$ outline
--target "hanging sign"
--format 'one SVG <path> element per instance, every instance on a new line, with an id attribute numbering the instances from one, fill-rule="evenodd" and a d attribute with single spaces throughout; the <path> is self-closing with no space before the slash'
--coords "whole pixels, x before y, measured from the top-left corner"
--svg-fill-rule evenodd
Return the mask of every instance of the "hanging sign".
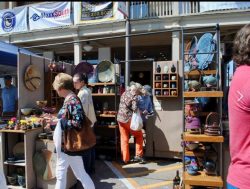
<path id="1" fill-rule="evenodd" d="M 92 23 L 97 22 L 110 20 L 123 19 L 124 16 L 123 15 L 119 10 L 118 12 L 118 2 L 102 2 L 95 1 L 93 2 L 75 2 L 74 5 L 74 11 L 75 13 L 74 18 L 75 24 L 86 23 Z"/>
<path id="2" fill-rule="evenodd" d="M 72 23 L 70 16 L 71 13 L 70 2 L 59 2 L 57 3 L 48 3 L 44 4 L 32 5 L 29 8 L 29 24 L 30 30 L 43 29 L 49 28 L 56 27 L 71 25 Z"/>
<path id="3" fill-rule="evenodd" d="M 0 21 L 1 23 L 0 34 L 6 34 L 16 32 L 23 32 L 28 31 L 27 22 L 27 7 L 17 7 L 13 9 L 9 9 L 1 10 L 0 13 Z"/>

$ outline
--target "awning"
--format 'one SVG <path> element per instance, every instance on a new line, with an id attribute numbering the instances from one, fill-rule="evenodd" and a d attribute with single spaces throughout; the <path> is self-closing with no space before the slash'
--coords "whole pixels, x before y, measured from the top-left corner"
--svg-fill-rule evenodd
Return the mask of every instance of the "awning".
<path id="1" fill-rule="evenodd" d="M 5 65 L 12 66 L 16 67 L 17 65 L 17 58 L 18 52 L 24 53 L 25 54 L 39 56 L 34 53 L 25 49 L 17 47 L 17 46 L 7 43 L 0 41 L 0 65 Z"/>

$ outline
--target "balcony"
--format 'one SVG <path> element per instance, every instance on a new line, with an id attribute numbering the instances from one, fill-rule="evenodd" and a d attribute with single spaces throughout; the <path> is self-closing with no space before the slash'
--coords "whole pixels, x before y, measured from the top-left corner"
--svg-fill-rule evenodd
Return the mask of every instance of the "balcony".
<path id="1" fill-rule="evenodd" d="M 214 2 L 208 6 L 203 3 L 207 3 L 208 2 L 190 1 L 181 2 L 169 1 L 158 2 L 142 1 L 132 1 L 130 7 L 130 15 L 131 19 L 143 19 L 156 18 L 172 16 L 182 16 L 194 14 L 199 14 L 201 13 L 210 11 L 210 12 L 234 10 L 245 10 L 250 8 L 250 3 L 248 2 L 228 2 L 230 3 L 224 2 L 216 2 L 217 4 Z"/>

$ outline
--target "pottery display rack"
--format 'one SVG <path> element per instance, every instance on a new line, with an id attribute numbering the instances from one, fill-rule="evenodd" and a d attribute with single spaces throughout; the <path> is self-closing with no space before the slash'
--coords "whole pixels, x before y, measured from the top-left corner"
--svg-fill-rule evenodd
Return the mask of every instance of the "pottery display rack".
<path id="1" fill-rule="evenodd" d="M 118 97 L 120 92 L 118 83 L 114 82 L 108 82 L 106 83 L 100 82 L 96 83 L 89 83 L 87 88 L 91 89 L 92 93 L 93 102 L 95 107 L 97 121 L 94 127 L 97 138 L 96 151 L 97 157 L 103 157 L 103 159 L 113 159 L 114 150 L 115 152 L 115 158 L 117 161 L 118 153 L 120 149 L 119 144 L 119 130 L 118 125 L 116 119 L 118 109 L 119 101 Z M 104 110 L 102 105 L 105 101 L 108 105 L 108 109 Z M 99 105 L 99 107 L 96 106 Z"/>
<path id="2" fill-rule="evenodd" d="M 219 56 L 219 47 L 220 41 L 219 36 L 220 32 L 217 24 L 216 27 L 213 27 L 208 30 L 197 31 L 197 29 L 193 29 L 192 31 L 186 30 L 182 31 L 182 45 L 183 75 L 186 77 L 183 77 L 183 94 L 182 92 L 183 100 L 183 131 L 182 138 L 183 142 L 193 142 L 197 141 L 201 143 L 205 143 L 210 144 L 216 146 L 217 152 L 216 171 L 216 175 L 207 175 L 204 170 L 199 170 L 197 175 L 191 175 L 187 173 L 185 162 L 185 156 L 189 156 L 197 158 L 199 157 L 204 158 L 204 148 L 203 150 L 199 148 L 198 150 L 192 151 L 186 149 L 185 145 L 183 145 L 183 175 L 182 177 L 184 185 L 184 188 L 191 188 L 191 186 L 206 186 L 210 187 L 223 188 L 222 171 L 223 164 L 222 155 L 222 145 L 224 141 L 224 137 L 220 135 L 221 136 L 210 136 L 203 134 L 191 134 L 185 130 L 185 100 L 190 100 L 196 97 L 201 97 L 216 98 L 216 104 L 214 104 L 214 108 L 216 106 L 217 113 L 222 117 L 222 101 L 223 93 L 221 89 L 221 80 L 218 81 L 218 89 L 215 91 L 198 91 L 194 92 L 190 91 L 184 91 L 184 80 L 188 78 L 186 73 L 184 71 L 184 63 L 186 57 L 194 52 L 186 52 L 185 50 L 188 42 L 195 36 L 201 36 L 206 33 L 211 33 L 217 37 L 216 42 L 216 48 L 214 53 L 215 65 L 215 70 L 203 70 L 204 75 L 219 73 L 219 78 L 221 78 L 221 68 Z M 199 116 L 200 118 L 208 115 L 209 112 L 200 112 Z M 201 122 L 202 128 L 205 123 Z M 209 54 L 204 52 L 203 54 Z M 222 134 L 222 127 L 221 132 Z"/>
<path id="3" fill-rule="evenodd" d="M 55 89 L 54 91 L 52 84 L 55 78 L 55 77 L 59 72 L 49 70 L 49 71 L 45 73 L 45 77 L 44 94 L 45 98 L 47 101 L 47 106 L 50 107 L 56 107 L 56 111 L 57 111 L 62 107 L 64 99 L 61 97 L 59 97 L 56 91 Z"/>
<path id="4" fill-rule="evenodd" d="M 179 82 L 178 63 L 177 61 L 158 61 L 154 67 L 153 78 L 153 95 L 156 97 L 178 97 L 179 86 Z"/>
<path id="5" fill-rule="evenodd" d="M 5 177 L 6 176 L 11 176 L 16 173 L 16 169 L 20 168 L 24 170 L 25 174 L 25 187 L 20 186 L 19 187 L 17 181 L 15 185 L 11 185 L 7 180 L 8 187 L 9 189 L 24 188 L 30 189 L 32 188 L 36 188 L 36 176 L 33 167 L 33 155 L 35 151 L 35 141 L 38 134 L 42 132 L 43 128 L 39 126 L 39 128 L 30 129 L 23 131 L 25 130 L 0 130 L 0 140 L 2 141 L 1 146 L 0 156 L 1 164 L 1 169 L 3 169 Z M 21 146 L 25 149 L 18 149 L 18 152 L 24 152 L 24 162 L 15 161 L 11 162 L 7 159 L 12 156 L 13 156 L 14 152 L 13 151 L 14 146 L 19 143 L 19 145 L 21 141 L 24 144 L 19 146 L 20 148 Z"/>

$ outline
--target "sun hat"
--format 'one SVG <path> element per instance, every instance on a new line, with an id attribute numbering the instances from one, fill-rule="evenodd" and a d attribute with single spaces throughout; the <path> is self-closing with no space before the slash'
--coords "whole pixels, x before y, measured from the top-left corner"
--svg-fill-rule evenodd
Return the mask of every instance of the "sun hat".
<path id="1" fill-rule="evenodd" d="M 146 92 L 148 95 L 152 95 L 152 90 L 151 86 L 147 85 L 144 85 L 143 88 Z"/>

